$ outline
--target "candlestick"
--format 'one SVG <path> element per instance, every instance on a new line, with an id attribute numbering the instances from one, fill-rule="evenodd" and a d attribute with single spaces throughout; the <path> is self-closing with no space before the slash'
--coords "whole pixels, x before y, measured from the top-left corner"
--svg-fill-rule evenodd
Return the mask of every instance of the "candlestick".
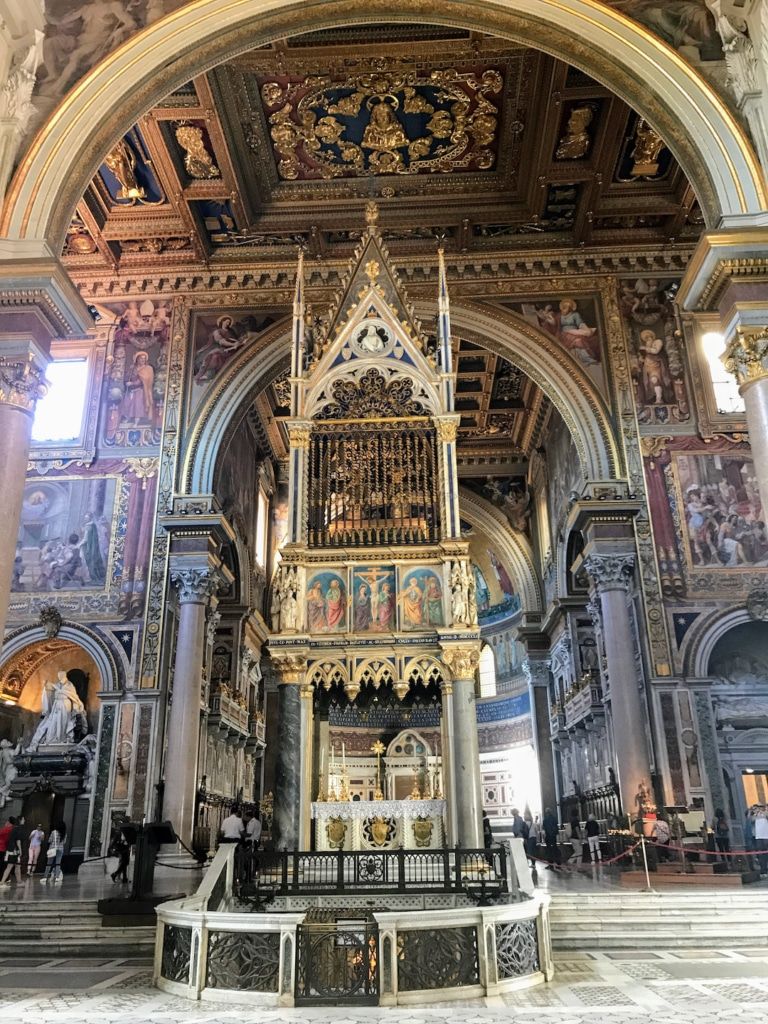
<path id="1" fill-rule="evenodd" d="M 342 772 L 346 772 L 345 744 L 342 740 L 341 748 L 342 746 Z"/>

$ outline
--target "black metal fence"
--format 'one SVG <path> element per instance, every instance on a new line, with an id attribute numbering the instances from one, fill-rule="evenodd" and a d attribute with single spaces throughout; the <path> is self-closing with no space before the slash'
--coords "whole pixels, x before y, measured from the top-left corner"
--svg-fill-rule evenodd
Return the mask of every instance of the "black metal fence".
<path id="1" fill-rule="evenodd" d="M 440 892 L 476 895 L 479 899 L 492 898 L 508 891 L 506 848 L 472 849 L 449 848 L 429 851 L 397 850 L 371 851 L 270 851 L 252 850 L 244 846 L 235 851 L 234 892 L 239 898 L 252 898 L 258 895 L 323 894 L 342 892 L 384 893 L 389 892 L 423 894 Z"/>
<path id="2" fill-rule="evenodd" d="M 362 920 L 339 923 L 298 925 L 297 929 L 295 1005 L 377 1005 L 379 992 L 378 977 L 378 929 L 373 921 Z"/>

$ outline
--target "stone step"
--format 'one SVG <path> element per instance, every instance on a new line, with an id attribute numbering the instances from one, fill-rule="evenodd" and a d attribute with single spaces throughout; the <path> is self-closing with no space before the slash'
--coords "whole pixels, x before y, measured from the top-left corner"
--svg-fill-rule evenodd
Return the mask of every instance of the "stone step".
<path id="1" fill-rule="evenodd" d="M 713 949 L 730 948 L 768 948 L 768 941 L 749 936 L 708 937 L 692 933 L 688 935 L 669 935 L 666 931 L 662 934 L 657 930 L 646 932 L 634 931 L 621 934 L 604 935 L 591 933 L 583 928 L 580 933 L 564 935 L 552 934 L 553 951 L 582 950 L 587 946 L 591 949 L 600 950 L 658 950 L 661 946 L 675 948 Z"/>
<path id="2" fill-rule="evenodd" d="M 80 941 L 77 944 L 33 941 L 5 942 L 0 943 L 0 958 L 28 956 L 35 958 L 85 955 L 109 958 L 130 958 L 138 956 L 151 956 L 154 951 L 154 939 L 140 942 L 106 942 L 102 940 Z"/>

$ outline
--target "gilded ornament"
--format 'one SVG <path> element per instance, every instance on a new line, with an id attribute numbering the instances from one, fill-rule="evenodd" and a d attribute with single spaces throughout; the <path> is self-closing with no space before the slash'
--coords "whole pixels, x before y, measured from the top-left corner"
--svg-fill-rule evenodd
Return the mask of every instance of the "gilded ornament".
<path id="1" fill-rule="evenodd" d="M 722 358 L 726 370 L 735 376 L 740 386 L 768 377 L 768 327 L 755 330 L 741 328 L 729 344 Z"/>
<path id="2" fill-rule="evenodd" d="M 439 419 L 435 421 L 439 440 L 444 443 L 448 443 L 455 442 L 457 437 L 458 423 L 454 420 L 441 420 Z"/>
<path id="3" fill-rule="evenodd" d="M 590 105 L 580 105 L 571 110 L 568 120 L 565 133 L 559 142 L 555 155 L 557 159 L 562 160 L 566 159 L 570 160 L 583 158 L 588 152 L 591 144 L 591 136 L 587 130 L 594 117 L 594 108 Z"/>
<path id="4" fill-rule="evenodd" d="M 329 819 L 326 825 L 326 835 L 330 849 L 343 849 L 347 828 L 347 824 L 339 817 L 334 817 Z"/>
<path id="5" fill-rule="evenodd" d="M 37 401 L 47 393 L 47 388 L 42 373 L 34 364 L 31 357 L 26 360 L 15 360 L 0 356 L 0 404 L 10 405 L 29 412 L 34 412 Z"/>
<path id="6" fill-rule="evenodd" d="M 203 131 L 200 127 L 181 123 L 175 129 L 175 138 L 184 151 L 184 163 L 188 174 L 194 179 L 208 179 L 220 177 L 220 172 L 211 155 L 206 148 Z"/>
<path id="7" fill-rule="evenodd" d="M 665 146 L 664 142 L 654 129 L 642 118 L 638 120 L 635 132 L 635 144 L 631 155 L 634 162 L 630 173 L 632 177 L 651 177 L 657 174 L 659 169 L 659 157 Z"/>
<path id="8" fill-rule="evenodd" d="M 479 663 L 479 647 L 474 646 L 451 646 L 443 649 L 442 659 L 456 680 L 472 680 Z"/>
<path id="9" fill-rule="evenodd" d="M 134 151 L 124 140 L 120 140 L 105 157 L 105 164 L 118 181 L 120 187 L 117 193 L 117 199 L 126 200 L 134 202 L 146 199 L 146 191 L 139 183 L 136 176 L 137 161 Z"/>

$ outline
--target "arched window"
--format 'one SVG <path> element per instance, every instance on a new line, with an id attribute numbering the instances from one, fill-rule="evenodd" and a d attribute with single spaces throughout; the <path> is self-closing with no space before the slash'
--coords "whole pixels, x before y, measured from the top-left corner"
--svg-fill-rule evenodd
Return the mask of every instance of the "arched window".
<path id="1" fill-rule="evenodd" d="M 702 346 L 709 370 L 715 404 L 718 413 L 726 415 L 743 412 L 745 408 L 744 400 L 739 391 L 739 386 L 734 376 L 726 370 L 721 358 L 725 350 L 725 343 L 722 334 L 715 332 L 707 332 L 702 337 Z"/>
<path id="2" fill-rule="evenodd" d="M 492 649 L 488 644 L 484 644 L 480 652 L 479 665 L 480 697 L 495 697 L 497 692 L 496 679 L 496 664 L 494 654 Z"/>

